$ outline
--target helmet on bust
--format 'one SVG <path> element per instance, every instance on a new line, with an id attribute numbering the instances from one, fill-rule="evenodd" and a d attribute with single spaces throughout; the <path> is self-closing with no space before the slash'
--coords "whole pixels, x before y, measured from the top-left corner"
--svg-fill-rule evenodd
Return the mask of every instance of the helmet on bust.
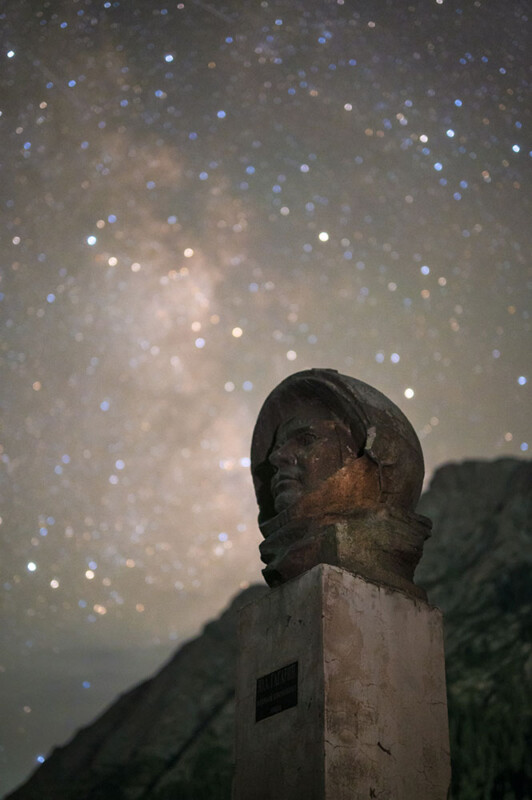
<path id="1" fill-rule="evenodd" d="M 272 391 L 263 404 L 254 429 L 251 451 L 251 469 L 259 510 L 259 522 L 265 522 L 276 515 L 271 487 L 271 483 L 275 470 L 269 459 L 279 426 L 299 410 L 319 407 L 330 412 L 331 418 L 343 424 L 350 430 L 358 458 L 366 458 L 373 462 L 378 472 L 379 495 L 375 503 L 413 512 L 420 497 L 424 475 L 424 462 L 419 440 L 411 424 L 398 407 L 381 392 L 360 380 L 343 375 L 332 369 L 318 368 L 298 372 L 286 378 Z"/>

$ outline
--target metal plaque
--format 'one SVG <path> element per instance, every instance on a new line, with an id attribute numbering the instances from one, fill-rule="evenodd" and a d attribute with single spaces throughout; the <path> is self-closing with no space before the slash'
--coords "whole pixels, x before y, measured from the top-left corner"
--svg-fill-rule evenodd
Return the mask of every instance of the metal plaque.
<path id="1" fill-rule="evenodd" d="M 297 705 L 298 699 L 298 662 L 295 662 L 257 679 L 256 696 L 256 722 L 266 718 Z"/>

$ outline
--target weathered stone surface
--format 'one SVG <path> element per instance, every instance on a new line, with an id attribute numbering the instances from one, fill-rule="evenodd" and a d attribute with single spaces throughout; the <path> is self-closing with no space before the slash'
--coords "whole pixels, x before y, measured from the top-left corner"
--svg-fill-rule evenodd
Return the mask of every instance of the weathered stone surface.
<path id="1" fill-rule="evenodd" d="M 446 660 L 453 773 L 452 800 L 521 800 L 532 797 L 532 764 L 529 751 L 532 740 L 532 512 L 532 461 L 502 459 L 495 461 L 449 464 L 438 470 L 418 509 L 433 519 L 435 526 L 418 570 L 420 583 L 428 589 L 429 600 L 444 611 Z M 182 648 L 157 675 L 119 698 L 109 710 L 52 755 L 11 798 L 18 800 L 118 800 L 137 796 L 152 800 L 229 800 L 234 707 L 232 699 L 220 708 L 220 701 L 234 689 L 236 642 L 236 604 L 221 619 L 209 624 L 201 637 Z M 158 727 L 171 732 L 153 760 L 146 757 L 146 748 L 156 741 Z M 247 591 L 237 601 L 243 603 L 255 596 Z M 253 588 L 258 593 L 269 593 L 267 586 Z"/>
<path id="2" fill-rule="evenodd" d="M 284 797 L 294 800 L 364 800 L 373 796 L 388 800 L 446 800 L 450 781 L 450 769 L 441 613 L 436 609 L 399 591 L 372 583 L 331 565 L 320 565 L 242 608 L 239 627 L 240 651 L 237 683 L 235 800 L 267 800 Z M 299 668 L 298 704 L 255 722 L 256 680 L 296 662 Z"/>
<path id="3" fill-rule="evenodd" d="M 400 409 L 379 391 L 361 381 L 329 369 L 311 369 L 291 375 L 279 384 L 267 398 L 259 414 L 253 435 L 251 454 L 251 468 L 259 509 L 259 525 L 265 540 L 259 550 L 266 566 L 262 573 L 270 586 L 276 586 L 320 563 L 327 563 L 382 581 L 418 596 L 424 593 L 412 583 L 414 572 L 430 529 L 430 521 L 414 513 L 421 490 L 424 472 L 423 456 L 416 433 Z"/>
<path id="4" fill-rule="evenodd" d="M 295 607 L 292 589 L 296 582 L 287 583 L 263 597 L 264 604 L 251 603 L 243 607 L 239 625 L 240 650 L 237 683 L 240 688 L 238 695 L 236 742 L 237 764 L 236 769 L 235 800 L 266 800 L 270 798 L 291 797 L 295 800 L 322 800 L 325 779 L 323 755 L 324 708 L 321 700 L 324 690 L 321 618 L 321 567 L 299 577 L 301 602 Z M 255 696 L 257 679 L 294 662 L 299 662 L 298 704 L 256 723 L 255 718 Z"/>

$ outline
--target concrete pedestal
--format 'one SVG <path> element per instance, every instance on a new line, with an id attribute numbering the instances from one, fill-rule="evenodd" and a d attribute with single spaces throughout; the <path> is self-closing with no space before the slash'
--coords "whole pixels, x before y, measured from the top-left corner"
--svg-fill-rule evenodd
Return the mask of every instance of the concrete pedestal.
<path id="1" fill-rule="evenodd" d="M 241 609 L 239 625 L 239 658 L 237 679 L 235 800 L 446 800 L 450 778 L 450 764 L 441 612 L 421 600 L 364 580 L 339 568 L 321 564 Z"/>

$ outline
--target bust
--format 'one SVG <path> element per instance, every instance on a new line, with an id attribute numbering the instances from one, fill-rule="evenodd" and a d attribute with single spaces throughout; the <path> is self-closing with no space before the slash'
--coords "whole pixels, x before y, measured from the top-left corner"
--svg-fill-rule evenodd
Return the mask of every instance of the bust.
<path id="1" fill-rule="evenodd" d="M 424 591 L 413 583 L 413 575 L 431 526 L 427 518 L 414 514 L 424 477 L 424 463 L 419 441 L 412 427 L 400 409 L 380 392 L 363 382 L 328 369 L 313 369 L 294 374 L 280 383 L 267 398 L 259 414 L 252 439 L 251 468 L 259 509 L 259 526 L 264 537 L 260 550 L 265 567 L 263 574 L 268 585 L 275 586 L 321 563 L 333 564 L 370 579 L 424 598 Z"/>

